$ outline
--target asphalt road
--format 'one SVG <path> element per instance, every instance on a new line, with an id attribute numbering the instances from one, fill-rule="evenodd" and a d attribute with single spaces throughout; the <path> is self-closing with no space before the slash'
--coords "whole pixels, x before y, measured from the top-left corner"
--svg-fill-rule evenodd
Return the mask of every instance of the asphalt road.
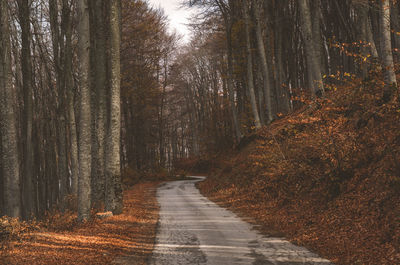
<path id="1" fill-rule="evenodd" d="M 150 264 L 155 265 L 193 265 L 197 264 L 218 265 L 250 264 L 259 265 L 263 264 L 290 265 L 310 264 L 327 265 L 331 263 L 304 248 L 296 246 L 282 238 L 265 237 L 258 232 L 250 225 L 231 212 L 218 206 L 200 194 L 194 183 L 202 180 L 202 177 L 191 180 L 169 182 L 158 189 L 157 195 L 160 206 L 160 217 L 156 245 Z"/>

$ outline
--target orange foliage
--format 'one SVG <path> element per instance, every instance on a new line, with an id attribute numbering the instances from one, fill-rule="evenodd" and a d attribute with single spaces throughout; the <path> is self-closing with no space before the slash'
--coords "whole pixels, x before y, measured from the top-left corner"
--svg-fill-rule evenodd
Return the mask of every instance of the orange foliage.
<path id="1" fill-rule="evenodd" d="M 362 84 L 360 80 L 356 80 L 345 86 L 332 89 L 325 100 L 320 100 L 287 117 L 277 121 L 270 127 L 264 128 L 252 137 L 253 140 L 238 152 L 225 159 L 225 169 L 214 171 L 214 176 L 199 184 L 202 192 L 229 207 L 254 218 L 257 222 L 262 224 L 267 232 L 282 233 L 294 242 L 307 246 L 338 264 L 400 264 L 400 108 L 398 90 L 392 101 L 385 104 L 382 100 L 382 82 L 372 80 Z"/>
<path id="2" fill-rule="evenodd" d="M 18 239 L 10 240 L 0 251 L 0 264 L 109 264 L 113 261 L 128 262 L 132 259 L 137 264 L 145 264 L 153 249 L 158 217 L 158 206 L 155 196 L 155 192 L 158 185 L 157 182 L 136 184 L 132 189 L 126 191 L 124 200 L 125 206 L 123 214 L 102 220 L 97 219 L 78 225 L 73 220 L 77 217 L 71 213 L 60 216 L 53 216 L 48 220 L 53 220 L 57 224 L 46 222 L 35 231 L 20 235 Z M 70 230 L 59 231 L 66 228 Z"/>

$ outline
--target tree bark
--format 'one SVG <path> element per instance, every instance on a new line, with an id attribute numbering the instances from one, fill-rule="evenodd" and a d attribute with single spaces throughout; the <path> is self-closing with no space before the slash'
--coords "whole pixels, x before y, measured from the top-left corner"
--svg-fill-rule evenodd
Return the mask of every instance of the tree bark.
<path id="1" fill-rule="evenodd" d="M 260 0 L 256 0 L 256 5 L 254 9 L 255 18 L 256 22 L 256 32 L 257 44 L 257 48 L 260 58 L 263 80 L 263 89 L 265 100 L 266 107 L 267 121 L 266 119 L 267 124 L 271 123 L 274 117 L 272 110 L 272 101 L 271 94 L 270 79 L 268 66 L 264 43 L 262 33 L 260 10 Z"/>
<path id="2" fill-rule="evenodd" d="M 227 83 L 229 98 L 231 112 L 233 124 L 234 129 L 237 143 L 239 143 L 242 137 L 240 126 L 238 119 L 237 109 L 236 107 L 234 91 L 233 76 L 233 66 L 232 43 L 232 27 L 231 22 L 225 22 L 226 27 L 227 43 L 227 73 L 228 71 Z"/>
<path id="3" fill-rule="evenodd" d="M 308 0 L 299 0 L 298 2 L 300 14 L 301 30 L 303 38 L 305 52 L 306 56 L 307 68 L 307 73 L 309 84 L 311 88 L 311 92 L 313 96 L 322 96 L 324 93 L 324 89 L 322 79 L 321 72 L 318 66 L 319 65 L 317 55 L 316 57 L 314 41 L 312 33 L 312 27 L 310 9 Z"/>
<path id="4" fill-rule="evenodd" d="M 33 177 L 33 144 L 32 139 L 33 117 L 32 82 L 32 66 L 30 40 L 31 39 L 30 22 L 29 0 L 19 0 L 18 2 L 21 31 L 22 50 L 21 55 L 22 78 L 23 88 L 24 103 L 23 116 L 23 136 L 24 140 L 23 151 L 23 169 L 22 188 L 23 218 L 26 219 L 32 218 L 35 212 L 34 202 Z"/>
<path id="5" fill-rule="evenodd" d="M 322 46 L 321 25 L 321 16 L 322 18 L 321 11 L 320 0 L 313 0 L 312 2 L 311 0 L 311 5 L 312 31 L 313 41 L 315 53 L 317 64 L 318 69 L 320 69 L 321 74 L 323 70 Z"/>
<path id="6" fill-rule="evenodd" d="M 355 7 L 358 12 L 358 38 L 361 42 L 361 44 L 360 51 L 362 56 L 360 64 L 362 78 L 365 79 L 368 75 L 368 68 L 366 62 L 366 61 L 368 54 L 368 50 L 367 46 L 368 40 L 367 36 L 368 16 L 368 8 L 366 3 L 357 3 L 356 2 Z"/>
<path id="7" fill-rule="evenodd" d="M 1 110 L 2 124 L 1 128 L 2 142 L 2 164 L 4 183 L 4 212 L 7 216 L 14 217 L 21 217 L 20 182 L 20 174 L 18 154 L 16 119 L 17 115 L 15 110 L 16 98 L 12 83 L 11 52 L 9 18 L 7 2 L 6 0 L 0 0 L 0 46 L 1 55 L 0 53 L 0 76 Z"/>
<path id="8" fill-rule="evenodd" d="M 57 114 L 58 118 L 57 123 L 57 133 L 58 137 L 57 141 L 58 147 L 58 156 L 57 163 L 58 175 L 60 186 L 60 205 L 63 210 L 64 206 L 64 198 L 67 193 L 67 163 L 66 140 L 66 108 L 65 101 L 66 99 L 64 85 L 64 77 L 65 69 L 62 69 L 62 60 L 64 49 L 63 50 L 64 42 L 63 43 L 64 33 L 63 29 L 60 36 L 60 32 L 58 18 L 59 11 L 58 0 L 49 1 L 50 25 L 51 29 L 53 53 L 56 77 L 56 84 L 58 92 L 57 109 Z"/>
<path id="9" fill-rule="evenodd" d="M 392 0 L 390 0 L 390 5 L 391 25 L 392 23 L 394 34 L 393 32 L 394 42 L 394 47 L 398 49 L 399 47 L 400 49 L 400 22 L 399 18 L 398 1 L 396 0 L 395 2 Z"/>
<path id="10" fill-rule="evenodd" d="M 370 47 L 370 51 L 373 59 L 378 59 L 378 51 L 374 37 L 374 35 L 372 29 L 372 24 L 371 19 L 372 18 L 368 17 L 367 28 L 366 26 L 367 40 L 368 42 Z"/>
<path id="11" fill-rule="evenodd" d="M 243 7 L 245 27 L 246 44 L 247 66 L 247 86 L 250 98 L 250 101 L 253 113 L 255 126 L 257 130 L 258 129 L 261 128 L 261 123 L 258 111 L 256 98 L 254 88 L 253 64 L 252 57 L 250 37 L 250 28 L 249 13 L 248 2 L 249 1 L 245 0 L 243 2 Z"/>
<path id="12" fill-rule="evenodd" d="M 120 73 L 120 45 L 121 41 L 120 34 L 120 4 L 119 0 L 111 0 L 110 7 L 110 52 L 111 74 L 110 103 L 110 112 L 108 124 L 108 130 L 106 150 L 106 197 L 105 206 L 106 210 L 111 211 L 115 214 L 121 214 L 123 209 L 122 190 L 120 167 L 120 139 L 121 121 L 120 98 L 120 84 L 121 80 Z"/>
<path id="13" fill-rule="evenodd" d="M 276 73 L 277 71 L 276 80 L 276 89 L 278 92 L 278 111 L 282 111 L 284 113 L 288 113 L 290 110 L 289 92 L 287 87 L 284 86 L 285 80 L 285 68 L 283 64 L 284 60 L 283 52 L 285 47 L 284 46 L 283 37 L 285 33 L 284 28 L 284 24 L 279 20 L 285 15 L 284 8 L 287 4 L 287 0 L 285 1 L 279 1 L 276 6 L 274 24 L 275 22 L 275 32 L 274 36 L 275 42 L 274 50 L 276 61 Z"/>
<path id="14" fill-rule="evenodd" d="M 390 4 L 389 0 L 380 0 L 380 14 L 381 36 L 381 44 L 382 58 L 382 62 L 384 69 L 384 82 L 385 80 L 384 96 L 383 97 L 385 101 L 389 100 L 392 94 L 394 89 L 397 89 L 397 85 L 396 76 L 394 71 L 394 67 L 392 49 L 391 42 L 390 19 Z"/>
<path id="15" fill-rule="evenodd" d="M 73 59 L 72 42 L 72 20 L 70 6 L 68 0 L 63 0 L 63 16 L 65 31 L 65 43 L 64 76 L 65 80 L 64 82 L 67 95 L 67 106 L 69 134 L 69 145 L 70 159 L 71 181 L 71 193 L 76 196 L 78 195 L 78 177 L 79 173 L 78 150 L 78 144 L 74 102 L 75 102 L 74 97 L 73 69 L 72 68 Z"/>
<path id="16" fill-rule="evenodd" d="M 79 170 L 78 193 L 78 220 L 81 221 L 89 219 L 90 215 L 91 197 L 90 175 L 91 171 L 91 127 L 90 98 L 89 76 L 90 68 L 89 57 L 90 49 L 89 11 L 88 0 L 78 0 L 79 22 L 79 39 L 80 77 L 80 98 L 79 143 Z"/>
<path id="17" fill-rule="evenodd" d="M 107 48 L 106 41 L 106 36 L 107 32 L 105 26 L 104 11 L 104 1 L 100 0 L 93 1 L 94 7 L 95 35 L 96 39 L 95 42 L 96 44 L 94 52 L 96 63 L 94 67 L 95 73 L 94 83 L 96 95 L 95 97 L 96 101 L 94 105 L 95 121 L 95 133 L 92 140 L 94 143 L 93 161 L 94 165 L 92 165 L 93 170 L 92 179 L 92 202 L 95 207 L 99 209 L 101 202 L 104 202 L 105 190 L 105 151 L 106 129 L 106 117 L 107 111 L 106 96 L 107 84 L 106 80 L 107 74 L 107 69 L 106 52 Z"/>

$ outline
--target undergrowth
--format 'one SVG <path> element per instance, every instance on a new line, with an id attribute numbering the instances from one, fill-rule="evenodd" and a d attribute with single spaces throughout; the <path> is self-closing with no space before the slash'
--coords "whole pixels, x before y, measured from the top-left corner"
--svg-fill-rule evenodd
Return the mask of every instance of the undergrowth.
<path id="1" fill-rule="evenodd" d="M 308 246 L 339 264 L 400 264 L 400 115 L 399 92 L 395 92 L 392 99 L 386 103 L 382 101 L 383 84 L 379 81 L 367 81 L 355 80 L 350 83 L 333 89 L 329 92 L 326 98 L 312 102 L 300 110 L 260 130 L 251 137 L 251 141 L 228 157 L 219 157 L 220 169 L 214 170 L 212 176 L 199 185 L 202 191 L 213 198 L 224 202 L 254 217 L 268 229 L 280 231 L 293 241 Z"/>

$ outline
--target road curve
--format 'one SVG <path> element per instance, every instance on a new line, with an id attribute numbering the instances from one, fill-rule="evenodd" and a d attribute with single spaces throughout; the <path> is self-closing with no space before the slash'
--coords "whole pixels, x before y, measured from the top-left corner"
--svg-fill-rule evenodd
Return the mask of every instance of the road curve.
<path id="1" fill-rule="evenodd" d="M 296 246 L 281 238 L 265 237 L 253 229 L 251 225 L 245 222 L 231 212 L 218 206 L 200 194 L 194 184 L 204 178 L 199 177 L 195 179 L 169 182 L 160 187 L 157 192 L 157 196 L 160 207 L 160 217 L 155 249 L 149 264 L 154 265 L 193 265 L 198 264 L 217 265 L 250 264 L 259 265 L 263 264 L 290 265 L 310 264 L 327 265 L 331 263 L 304 248 Z"/>

